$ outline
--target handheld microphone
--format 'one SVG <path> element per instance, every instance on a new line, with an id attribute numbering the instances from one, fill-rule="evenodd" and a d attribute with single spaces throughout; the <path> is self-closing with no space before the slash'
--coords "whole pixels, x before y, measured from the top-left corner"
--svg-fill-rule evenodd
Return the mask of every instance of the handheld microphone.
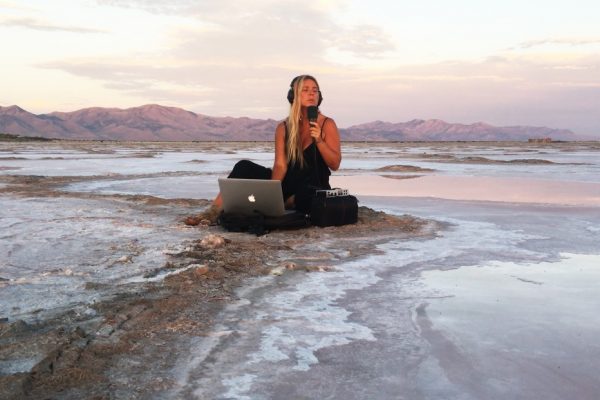
<path id="1" fill-rule="evenodd" d="M 307 109 L 307 115 L 310 122 L 316 122 L 318 117 L 318 107 L 316 106 L 308 106 Z"/>
<path id="2" fill-rule="evenodd" d="M 316 106 L 308 106 L 307 109 L 307 114 L 309 122 L 313 122 L 316 123 L 318 116 L 318 107 Z M 317 139 L 313 138 L 313 141 L 316 142 L 316 140 Z"/>

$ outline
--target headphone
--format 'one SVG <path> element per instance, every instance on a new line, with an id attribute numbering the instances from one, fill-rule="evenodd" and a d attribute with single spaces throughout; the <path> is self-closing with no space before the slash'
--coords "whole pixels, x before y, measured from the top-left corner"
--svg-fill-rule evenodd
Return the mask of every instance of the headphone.
<path id="1" fill-rule="evenodd" d="M 317 83 L 317 87 L 319 87 L 318 83 L 316 79 L 310 75 L 301 75 L 294 78 L 291 83 L 287 95 L 287 100 L 288 100 L 290 104 L 292 104 L 294 100 L 294 87 L 295 83 L 301 79 L 310 79 Z M 322 92 L 321 94 L 320 88 L 318 92 L 319 96 L 317 107 L 318 107 L 321 103 L 323 99 Z"/>

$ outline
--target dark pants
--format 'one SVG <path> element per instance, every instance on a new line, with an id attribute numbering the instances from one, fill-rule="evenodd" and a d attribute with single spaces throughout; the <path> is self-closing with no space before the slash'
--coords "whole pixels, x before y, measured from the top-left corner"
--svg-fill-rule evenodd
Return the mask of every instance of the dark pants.
<path id="1" fill-rule="evenodd" d="M 248 160 L 241 160 L 235 164 L 228 178 L 247 179 L 271 179 L 272 173 L 272 169 L 260 165 Z M 294 184 L 294 179 L 288 179 L 287 174 L 282 183 L 282 189 L 284 201 L 285 201 L 294 194 L 296 197 L 296 204 L 298 204 L 298 200 L 306 199 L 305 203 L 309 200 L 311 192 L 307 191 L 306 185 Z"/>
<path id="2" fill-rule="evenodd" d="M 228 178 L 247 179 L 271 179 L 272 170 L 248 160 L 242 160 L 236 163 L 228 177 Z"/>

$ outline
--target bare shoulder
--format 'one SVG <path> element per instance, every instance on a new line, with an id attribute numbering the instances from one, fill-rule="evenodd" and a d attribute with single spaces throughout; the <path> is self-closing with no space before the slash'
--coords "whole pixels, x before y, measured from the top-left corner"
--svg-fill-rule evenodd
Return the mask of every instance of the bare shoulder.
<path id="1" fill-rule="evenodd" d="M 276 132 L 278 132 L 282 131 L 282 132 L 286 130 L 286 120 L 283 120 L 278 123 L 276 128 Z"/>
<path id="2" fill-rule="evenodd" d="M 282 139 L 285 135 L 286 127 L 286 123 L 284 119 L 283 121 L 279 122 L 276 128 L 275 133 L 275 137 L 282 137 Z"/>
<path id="3" fill-rule="evenodd" d="M 322 122 L 323 129 L 333 129 L 337 130 L 337 126 L 335 121 L 334 119 L 323 114 L 321 114 L 322 120 L 321 124 Z"/>

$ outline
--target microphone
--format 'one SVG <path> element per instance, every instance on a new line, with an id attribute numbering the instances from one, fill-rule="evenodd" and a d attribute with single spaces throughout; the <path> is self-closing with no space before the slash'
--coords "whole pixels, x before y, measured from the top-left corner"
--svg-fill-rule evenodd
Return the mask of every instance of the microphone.
<path id="1" fill-rule="evenodd" d="M 308 106 L 307 109 L 307 115 L 310 122 L 316 122 L 318 117 L 318 107 L 316 106 Z"/>
<path id="2" fill-rule="evenodd" d="M 316 123 L 318 116 L 318 107 L 316 106 L 308 106 L 307 109 L 307 114 L 309 122 L 314 122 Z M 316 143 L 316 139 L 314 137 L 312 141 Z"/>

